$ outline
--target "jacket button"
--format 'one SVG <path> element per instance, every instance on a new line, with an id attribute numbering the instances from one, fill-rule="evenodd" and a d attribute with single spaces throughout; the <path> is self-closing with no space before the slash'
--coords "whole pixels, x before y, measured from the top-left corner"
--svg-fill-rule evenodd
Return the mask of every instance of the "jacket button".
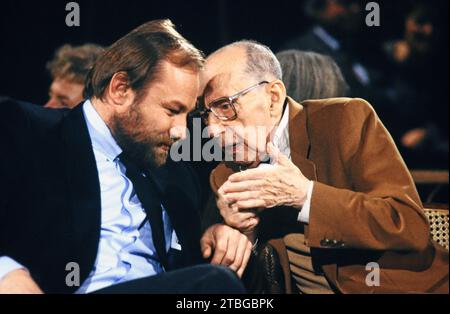
<path id="1" fill-rule="evenodd" d="M 320 243 L 322 247 L 323 246 L 326 247 L 330 246 L 331 241 L 328 239 L 322 239 Z"/>

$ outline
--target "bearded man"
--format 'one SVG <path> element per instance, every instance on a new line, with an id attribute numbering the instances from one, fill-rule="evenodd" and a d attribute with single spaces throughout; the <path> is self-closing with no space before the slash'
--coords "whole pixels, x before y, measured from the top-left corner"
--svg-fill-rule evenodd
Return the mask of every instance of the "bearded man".
<path id="1" fill-rule="evenodd" d="M 0 128 L 0 137 L 4 147 L 0 160 L 1 193 L 0 198 L 0 293 L 215 293 L 240 293 L 244 291 L 237 275 L 241 275 L 250 255 L 251 243 L 235 229 L 218 224 L 208 229 L 203 237 L 203 245 L 208 247 L 213 264 L 221 264 L 220 252 L 234 250 L 237 262 L 222 266 L 200 265 L 203 261 L 200 249 L 199 188 L 193 172 L 186 164 L 171 162 L 168 158 L 170 147 L 176 141 L 185 137 L 187 114 L 194 109 L 199 87 L 199 73 L 204 62 L 202 54 L 177 32 L 169 20 L 159 20 L 143 24 L 110 46 L 96 62 L 87 78 L 86 89 L 89 98 L 72 110 L 53 110 L 9 100 L 3 100 Z"/>

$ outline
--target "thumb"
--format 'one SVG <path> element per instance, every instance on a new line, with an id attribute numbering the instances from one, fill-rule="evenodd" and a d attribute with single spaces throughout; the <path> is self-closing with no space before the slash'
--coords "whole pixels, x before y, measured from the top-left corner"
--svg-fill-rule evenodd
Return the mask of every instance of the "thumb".
<path id="1" fill-rule="evenodd" d="M 210 257 L 212 252 L 212 240 L 210 239 L 203 239 L 201 243 L 201 247 L 203 258 L 205 258 L 205 259 Z"/>
<path id="2" fill-rule="evenodd" d="M 269 142 L 267 145 L 267 151 L 269 155 L 271 160 L 273 160 L 275 164 L 283 165 L 287 165 L 290 164 L 289 158 L 280 152 L 280 150 L 274 146 L 272 142 Z"/>
<path id="3" fill-rule="evenodd" d="M 246 229 L 254 229 L 259 223 L 259 218 L 257 217 L 252 218 L 248 219 L 246 225 Z"/>
<path id="4" fill-rule="evenodd" d="M 202 251 L 202 254 L 205 259 L 210 257 L 211 255 L 212 249 L 211 245 L 208 245 L 204 247 Z"/>

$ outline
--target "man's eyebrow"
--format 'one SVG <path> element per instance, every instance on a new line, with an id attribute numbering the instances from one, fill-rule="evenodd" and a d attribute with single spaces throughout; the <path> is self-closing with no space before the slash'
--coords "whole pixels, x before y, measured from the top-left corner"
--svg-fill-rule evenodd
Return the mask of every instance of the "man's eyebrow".
<path id="1" fill-rule="evenodd" d="M 204 90 L 203 96 L 204 95 L 208 95 L 207 94 L 211 93 L 211 92 L 213 88 L 213 80 L 210 80 L 207 84 Z"/>
<path id="2" fill-rule="evenodd" d="M 219 74 L 210 79 L 206 85 L 203 94 L 206 95 L 210 93 L 211 93 L 215 86 L 219 85 L 220 83 L 224 81 L 224 74 Z"/>
<path id="3" fill-rule="evenodd" d="M 187 111 L 187 109 L 188 107 L 183 103 L 177 100 L 171 100 L 173 101 L 162 102 L 163 105 L 168 106 L 174 105 L 178 107 L 179 110 L 183 111 Z"/>

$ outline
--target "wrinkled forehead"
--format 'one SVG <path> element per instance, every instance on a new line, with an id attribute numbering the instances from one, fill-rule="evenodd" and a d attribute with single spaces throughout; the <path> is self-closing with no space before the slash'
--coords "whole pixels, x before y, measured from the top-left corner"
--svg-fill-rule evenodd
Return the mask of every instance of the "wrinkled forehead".
<path id="1" fill-rule="evenodd" d="M 228 96 L 227 93 L 231 92 L 239 85 L 239 81 L 242 80 L 246 67 L 246 56 L 244 51 L 239 48 L 227 48 L 222 51 L 214 53 L 210 56 L 207 59 L 204 70 L 201 76 L 201 83 L 203 92 L 202 94 L 206 97 L 221 92 Z"/>
<path id="2" fill-rule="evenodd" d="M 246 88 L 255 81 L 250 76 L 243 73 L 221 73 L 211 78 L 210 80 L 206 85 L 203 96 L 206 103 L 210 102 L 219 98 L 232 96 Z"/>
<path id="3" fill-rule="evenodd" d="M 229 89 L 228 86 L 233 83 L 232 82 L 232 74 L 230 73 L 220 73 L 210 78 L 210 79 L 207 83 L 204 90 L 204 96 L 206 97 L 210 97 L 210 96 L 218 93 L 227 91 Z"/>

